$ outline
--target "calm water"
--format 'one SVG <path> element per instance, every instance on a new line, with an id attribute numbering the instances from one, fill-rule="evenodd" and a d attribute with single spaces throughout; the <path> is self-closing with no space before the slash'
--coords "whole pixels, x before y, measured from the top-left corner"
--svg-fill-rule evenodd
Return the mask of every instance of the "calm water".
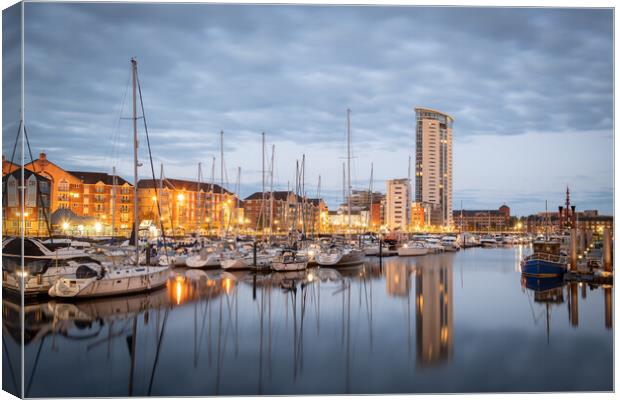
<path id="1" fill-rule="evenodd" d="M 469 249 L 458 253 L 409 258 L 368 259 L 363 266 L 337 270 L 315 269 L 300 273 L 253 275 L 249 272 L 228 273 L 176 270 L 166 289 L 146 295 L 72 303 L 52 302 L 26 305 L 25 387 L 27 396 L 86 396 L 347 393 L 382 393 L 613 390 L 613 336 L 611 307 L 612 289 L 582 285 L 547 284 L 535 291 L 536 282 L 522 282 L 517 261 L 530 249 L 528 248 Z M 5 299 L 3 303 L 4 326 L 3 377 L 7 389 L 15 382 L 10 370 L 20 370 L 16 356 L 20 330 L 7 322 L 17 316 L 17 306 Z"/>

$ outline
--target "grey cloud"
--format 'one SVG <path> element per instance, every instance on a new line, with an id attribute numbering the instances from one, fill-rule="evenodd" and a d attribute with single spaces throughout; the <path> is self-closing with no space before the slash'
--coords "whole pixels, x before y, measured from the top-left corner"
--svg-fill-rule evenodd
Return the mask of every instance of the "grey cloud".
<path id="1" fill-rule="evenodd" d="M 462 140 L 474 135 L 515 135 L 535 131 L 612 130 L 612 11 L 603 9 L 479 8 L 300 6 L 258 6 L 179 4 L 96 4 L 26 3 L 26 100 L 32 143 L 36 149 L 60 147 L 54 158 L 67 160 L 87 147 L 101 167 L 120 154 L 129 155 L 130 125 L 125 121 L 118 122 L 120 104 L 129 78 L 129 57 L 137 56 L 154 156 L 159 160 L 194 164 L 217 152 L 217 134 L 222 128 L 236 140 L 226 141 L 227 148 L 243 148 L 265 130 L 274 141 L 312 142 L 331 148 L 344 148 L 345 108 L 352 108 L 355 146 L 380 152 L 410 146 L 414 123 L 413 106 L 422 105 L 443 110 L 456 117 L 455 134 Z M 3 137 L 11 137 L 11 125 L 3 124 Z M 129 99 L 125 99 L 124 116 L 129 115 Z"/>

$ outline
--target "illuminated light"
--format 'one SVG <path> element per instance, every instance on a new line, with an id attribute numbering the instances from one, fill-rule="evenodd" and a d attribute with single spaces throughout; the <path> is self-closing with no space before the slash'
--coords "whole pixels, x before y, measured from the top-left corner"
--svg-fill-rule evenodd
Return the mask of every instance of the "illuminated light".
<path id="1" fill-rule="evenodd" d="M 73 193 L 73 197 L 75 198 L 79 198 L 79 193 Z"/>
<path id="2" fill-rule="evenodd" d="M 82 225 L 78 225 L 78 230 L 83 231 L 84 230 L 84 226 Z"/>
<path id="3" fill-rule="evenodd" d="M 176 303 L 177 305 L 181 304 L 182 294 L 182 280 L 179 280 L 177 276 L 177 280 L 175 284 L 176 294 Z"/>
<path id="4" fill-rule="evenodd" d="M 449 334 L 448 330 L 449 329 L 445 326 L 441 328 L 440 337 L 440 339 L 442 343 L 447 343 Z"/>
<path id="5" fill-rule="evenodd" d="M 157 201 L 157 196 L 153 195 L 155 196 L 152 196 L 152 201 L 155 202 Z"/>
<path id="6" fill-rule="evenodd" d="M 185 198 L 185 196 L 181 193 L 177 195 L 177 199 L 179 202 L 183 202 Z"/>
<path id="7" fill-rule="evenodd" d="M 28 217 L 29 215 L 28 211 L 27 213 L 26 211 L 23 215 L 25 216 L 23 217 Z"/>
<path id="8" fill-rule="evenodd" d="M 16 212 L 16 216 L 20 216 L 22 214 L 20 212 Z"/>
<path id="9" fill-rule="evenodd" d="M 231 290 L 232 286 L 232 280 L 228 278 L 226 278 L 222 281 L 222 285 L 226 293 L 229 294 Z"/>
<path id="10" fill-rule="evenodd" d="M 96 222 L 94 225 L 95 230 L 97 233 L 101 232 L 102 228 L 102 224 L 100 222 Z"/>
<path id="11" fill-rule="evenodd" d="M 63 230 L 67 230 L 69 227 L 70 226 L 68 222 L 63 222 L 62 225 Z"/>
<path id="12" fill-rule="evenodd" d="M 312 273 L 308 273 L 307 278 L 308 281 L 311 282 L 314 280 L 314 275 Z"/>
<path id="13" fill-rule="evenodd" d="M 16 274 L 20 277 L 25 278 L 29 276 L 27 275 L 29 275 L 27 271 L 22 271 L 24 270 L 20 271 L 18 271 L 20 270 L 16 271 Z"/>

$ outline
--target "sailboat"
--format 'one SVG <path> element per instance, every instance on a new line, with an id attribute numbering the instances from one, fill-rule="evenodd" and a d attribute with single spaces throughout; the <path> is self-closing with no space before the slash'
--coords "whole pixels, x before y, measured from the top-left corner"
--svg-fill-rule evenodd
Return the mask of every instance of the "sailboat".
<path id="1" fill-rule="evenodd" d="M 164 286 L 167 282 L 170 270 L 170 266 L 161 266 L 155 267 L 147 266 L 143 267 L 139 266 L 140 253 L 138 205 L 138 159 L 137 155 L 138 147 L 137 119 L 137 87 L 138 83 L 137 72 L 137 59 L 131 58 L 133 90 L 133 102 L 134 160 L 134 210 L 135 266 L 104 267 L 98 271 L 87 265 L 80 265 L 74 275 L 61 278 L 49 289 L 49 296 L 56 297 L 87 298 L 142 292 L 155 289 Z M 144 117 L 144 111 L 140 94 L 140 100 Z"/>

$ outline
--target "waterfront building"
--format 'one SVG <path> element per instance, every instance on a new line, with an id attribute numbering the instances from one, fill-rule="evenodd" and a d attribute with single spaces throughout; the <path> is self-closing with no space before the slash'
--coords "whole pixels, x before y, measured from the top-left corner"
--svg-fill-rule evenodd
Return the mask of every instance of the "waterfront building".
<path id="1" fill-rule="evenodd" d="M 25 168 L 49 180 L 50 190 L 50 210 L 52 214 L 59 210 L 70 210 L 65 214 L 77 217 L 88 217 L 83 221 L 94 221 L 91 226 L 85 226 L 80 231 L 86 232 L 90 235 L 112 235 L 112 226 L 115 226 L 116 235 L 130 235 L 133 219 L 133 186 L 121 177 L 100 172 L 72 171 L 66 170 L 47 159 L 46 154 L 41 152 L 36 160 L 26 164 Z M 56 226 L 54 233 L 63 233 L 74 232 L 76 227 L 70 224 L 74 217 Z M 9 169 L 9 162 L 3 161 L 3 169 Z M 115 222 L 111 221 L 114 216 Z"/>
<path id="2" fill-rule="evenodd" d="M 454 228 L 464 231 L 498 231 L 509 230 L 513 228 L 510 224 L 510 209 L 507 205 L 503 205 L 495 210 L 457 210 L 453 211 Z"/>
<path id="3" fill-rule="evenodd" d="M 524 218 L 525 229 L 529 232 L 534 233 L 565 233 L 573 228 L 580 230 L 601 234 L 605 228 L 613 230 L 613 216 L 599 215 L 598 210 L 592 210 L 576 211 L 576 206 L 570 203 L 570 191 L 567 186 L 565 204 L 559 207 L 557 212 L 548 211 L 544 212 L 540 212 L 535 215 L 531 215 Z"/>
<path id="4" fill-rule="evenodd" d="M 346 210 L 350 202 L 352 211 L 368 211 L 368 220 L 365 224 L 366 228 L 376 232 L 381 227 L 383 219 L 382 216 L 383 211 L 382 206 L 385 202 L 386 196 L 380 192 L 371 192 L 367 190 L 352 190 L 350 201 L 347 201 L 340 206 Z"/>
<path id="5" fill-rule="evenodd" d="M 188 180 L 166 178 L 162 181 L 150 179 L 141 179 L 138 183 L 139 215 L 141 223 L 158 227 L 162 226 L 166 233 L 172 235 L 184 235 L 192 233 L 207 234 L 218 234 L 225 230 L 245 229 L 246 223 L 243 212 L 243 205 L 235 194 L 216 184 L 205 183 Z"/>
<path id="6" fill-rule="evenodd" d="M 50 206 L 50 189 L 51 185 L 49 179 L 26 169 L 23 170 L 24 176 L 24 185 L 20 184 L 22 177 L 22 168 L 15 169 L 3 176 L 2 180 L 3 192 L 3 235 L 18 235 L 23 234 L 27 236 L 49 236 Z M 24 187 L 24 209 L 22 212 L 22 197 L 19 189 L 20 185 Z"/>
<path id="7" fill-rule="evenodd" d="M 49 179 L 51 186 L 51 203 L 50 207 L 53 212 L 60 208 L 65 208 L 69 209 L 75 214 L 79 216 L 83 215 L 83 203 L 82 199 L 83 193 L 83 184 L 80 178 L 74 175 L 47 159 L 46 154 L 42 152 L 39 154 L 39 158 L 25 165 L 25 168 Z"/>
<path id="8" fill-rule="evenodd" d="M 75 171 L 66 171 L 81 180 L 82 186 L 82 216 L 95 218 L 94 227 L 95 234 L 112 235 L 130 235 L 133 228 L 134 204 L 134 190 L 131 184 L 121 177 L 99 172 Z"/>
<path id="9" fill-rule="evenodd" d="M 580 216 L 577 217 L 577 229 L 582 230 L 596 232 L 594 233 L 602 234 L 604 229 L 609 229 L 613 233 L 613 216 L 603 215 L 598 215 L 598 212 L 594 213 L 590 212 L 590 213 L 583 212 Z"/>
<path id="10" fill-rule="evenodd" d="M 348 231 L 349 225 L 353 231 L 360 232 L 367 230 L 369 219 L 369 210 L 365 209 L 361 209 L 351 210 L 350 215 L 345 208 L 340 208 L 337 210 L 328 212 L 329 223 L 331 232 L 338 233 L 342 233 Z M 350 225 L 349 223 L 349 215 L 350 217 Z"/>
<path id="11" fill-rule="evenodd" d="M 329 225 L 328 208 L 327 204 L 323 199 L 317 198 L 311 198 L 307 200 L 314 206 L 310 211 L 311 212 L 310 219 L 313 223 L 312 227 L 313 229 L 313 233 L 324 233 L 328 231 Z"/>
<path id="12" fill-rule="evenodd" d="M 412 202 L 411 205 L 411 209 L 410 214 L 411 212 L 410 230 L 415 231 L 419 231 L 424 230 L 425 226 L 427 225 L 425 217 L 427 213 L 425 212 L 426 207 L 425 207 L 424 203 Z"/>
<path id="13" fill-rule="evenodd" d="M 430 225 L 448 228 L 452 227 L 452 130 L 454 118 L 445 113 L 427 108 L 416 107 L 416 152 L 415 175 L 415 202 L 428 204 L 427 208 Z"/>
<path id="14" fill-rule="evenodd" d="M 535 215 L 530 215 L 523 218 L 523 224 L 527 232 L 538 234 L 567 232 L 564 216 L 561 217 L 559 212 L 540 212 Z M 609 229 L 613 231 L 613 216 L 609 215 L 600 215 L 597 210 L 587 210 L 582 212 L 574 211 L 574 224 L 578 230 L 590 231 L 601 235 L 604 229 Z"/>
<path id="15" fill-rule="evenodd" d="M 275 191 L 271 192 L 256 192 L 252 194 L 244 199 L 244 208 L 245 216 L 248 221 L 248 228 L 257 231 L 261 231 L 267 229 L 271 226 L 274 232 L 286 232 L 292 227 L 297 204 L 299 203 L 299 207 L 298 218 L 301 218 L 301 198 L 292 191 Z M 271 204 L 272 210 L 269 209 Z M 272 222 L 269 218 L 273 218 Z"/>
<path id="16" fill-rule="evenodd" d="M 19 165 L 10 161 L 6 160 L 5 156 L 3 154 L 2 159 L 2 172 L 3 176 L 7 175 L 7 174 L 12 172 L 19 168 Z"/>
<path id="17" fill-rule="evenodd" d="M 244 210 L 249 229 L 257 231 L 269 230 L 270 225 L 275 233 L 286 233 L 292 228 L 299 230 L 304 230 L 309 233 L 323 231 L 327 228 L 327 204 L 321 199 L 312 199 L 299 196 L 291 191 L 275 191 L 271 192 L 256 192 L 244 199 Z"/>
<path id="18" fill-rule="evenodd" d="M 409 223 L 410 201 L 410 184 L 408 179 L 393 179 L 387 181 L 386 198 L 386 210 L 385 223 L 388 230 L 399 230 L 403 231 L 408 229 Z"/>

